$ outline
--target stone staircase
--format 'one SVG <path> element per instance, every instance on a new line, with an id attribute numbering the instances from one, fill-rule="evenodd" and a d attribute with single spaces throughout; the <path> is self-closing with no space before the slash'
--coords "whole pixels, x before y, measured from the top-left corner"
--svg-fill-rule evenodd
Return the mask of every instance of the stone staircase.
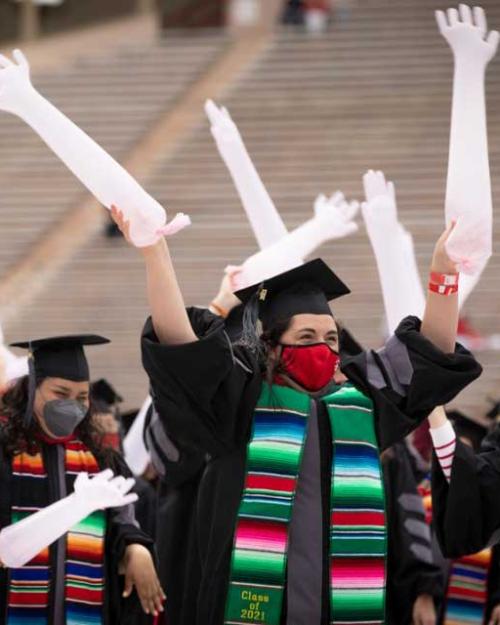
<path id="1" fill-rule="evenodd" d="M 362 198 L 361 175 L 369 168 L 383 169 L 396 184 L 401 219 L 414 236 L 421 274 L 424 281 L 434 244 L 442 228 L 450 114 L 452 57 L 434 22 L 433 10 L 443 5 L 431 0 L 366 0 L 352 4 L 351 15 L 320 38 L 294 32 L 278 32 L 264 56 L 235 82 L 224 100 L 241 130 L 249 149 L 289 229 L 311 216 L 315 194 L 341 189 L 350 196 Z M 51 281 L 33 303 L 7 322 L 6 331 L 11 339 L 65 332 L 96 331 L 113 338 L 112 346 L 96 349 L 92 358 L 94 376 L 107 376 L 126 398 L 128 406 L 138 405 L 147 391 L 147 381 L 140 366 L 139 333 L 147 312 L 144 273 L 139 254 L 120 241 L 96 237 Z M 206 305 L 216 291 L 225 265 L 242 261 L 257 248 L 230 178 L 218 156 L 206 123 L 201 123 L 176 152 L 160 160 L 145 187 L 171 212 L 184 211 L 192 215 L 193 226 L 169 241 L 187 303 Z M 82 62 L 78 73 L 46 77 L 44 87 L 49 94 L 118 157 L 127 150 L 161 108 L 169 106 L 168 86 L 175 76 L 181 86 L 195 77 L 221 42 L 188 37 L 140 51 L 131 46 L 129 59 L 119 51 L 114 59 L 119 69 L 112 71 L 107 60 Z M 13 258 L 27 253 L 31 242 L 74 202 L 81 190 L 55 160 L 51 163 L 45 149 L 13 120 L 0 117 L 0 131 L 4 147 L 9 136 L 11 155 L 0 156 L 1 214 L 9 229 L 1 233 L 0 271 L 6 272 Z M 365 346 L 377 347 L 381 339 L 382 300 L 371 248 L 362 226 L 356 236 L 327 245 L 319 252 L 351 287 L 353 294 L 335 306 L 336 313 Z M 485 334 L 498 331 L 500 312 L 500 259 L 496 253 L 465 310 L 477 328 Z M 500 65 L 498 59 L 489 66 L 488 85 L 490 146 L 494 201 L 500 193 Z M 486 370 L 481 379 L 456 402 L 479 417 L 486 411 L 485 396 L 497 396 L 500 365 L 497 351 L 478 354 Z M 500 4 L 494 0 L 484 0 L 491 28 L 500 27 Z M 130 93 L 130 77 L 144 79 L 149 88 Z M 498 250 L 500 230 L 497 219 L 494 236 Z M 170 78 L 163 83 L 157 80 L 159 71 Z M 70 79 L 73 95 L 63 86 Z M 180 62 L 185 69 L 172 70 Z"/>

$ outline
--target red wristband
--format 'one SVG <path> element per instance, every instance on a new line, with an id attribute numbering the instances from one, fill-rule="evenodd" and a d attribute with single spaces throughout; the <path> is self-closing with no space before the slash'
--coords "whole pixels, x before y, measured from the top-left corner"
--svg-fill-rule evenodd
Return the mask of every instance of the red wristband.
<path id="1" fill-rule="evenodd" d="M 429 282 L 428 288 L 431 292 L 442 295 L 447 296 L 455 294 L 458 292 L 458 284 L 452 285 L 448 285 L 436 284 L 432 282 Z"/>
<path id="2" fill-rule="evenodd" d="M 459 273 L 453 274 L 448 274 L 436 272 L 430 272 L 430 282 L 437 285 L 450 286 L 458 286 L 459 278 Z"/>

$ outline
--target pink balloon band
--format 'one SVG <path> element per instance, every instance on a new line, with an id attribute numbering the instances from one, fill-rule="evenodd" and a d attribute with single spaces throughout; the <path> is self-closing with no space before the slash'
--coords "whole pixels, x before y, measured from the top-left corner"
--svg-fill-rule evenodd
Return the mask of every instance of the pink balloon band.
<path id="1" fill-rule="evenodd" d="M 178 213 L 173 219 L 164 226 L 156 231 L 158 236 L 170 236 L 176 234 L 191 224 L 191 220 L 189 216 L 183 213 Z"/>

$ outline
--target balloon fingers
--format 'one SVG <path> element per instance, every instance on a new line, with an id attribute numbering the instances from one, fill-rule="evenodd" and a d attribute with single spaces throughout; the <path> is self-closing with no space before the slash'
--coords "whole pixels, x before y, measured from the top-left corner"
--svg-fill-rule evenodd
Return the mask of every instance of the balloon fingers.
<path id="1" fill-rule="evenodd" d="M 474 21 L 476 26 L 481 32 L 484 36 L 487 31 L 487 21 L 485 13 L 482 7 L 475 6 L 473 9 L 473 13 Z"/>
<path id="2" fill-rule="evenodd" d="M 499 43 L 500 37 L 500 33 L 497 31 L 491 31 L 488 36 L 487 38 L 487 42 L 495 51 L 497 48 Z"/>
<path id="3" fill-rule="evenodd" d="M 461 21 L 465 24 L 470 24 L 470 26 L 473 22 L 472 17 L 472 12 L 469 6 L 465 4 L 460 4 L 459 7 L 459 12 Z"/>
<path id="4" fill-rule="evenodd" d="M 19 66 L 24 67 L 29 67 L 29 64 L 27 59 L 23 52 L 19 49 L 15 49 L 13 52 L 13 56 Z"/>
<path id="5" fill-rule="evenodd" d="M 124 495 L 122 499 L 122 504 L 124 505 L 128 505 L 136 502 L 139 498 L 137 494 L 135 493 L 130 493 L 132 494 Z"/>
<path id="6" fill-rule="evenodd" d="M 11 60 L 9 58 L 2 54 L 0 54 L 0 67 L 4 68 L 5 69 L 10 67 L 14 65 L 13 64 Z"/>
<path id="7" fill-rule="evenodd" d="M 440 10 L 439 10 L 435 12 L 435 15 L 439 30 L 440 30 L 441 34 L 445 34 L 444 33 L 449 27 L 444 11 Z"/>
<path id="8" fill-rule="evenodd" d="M 92 481 L 98 482 L 102 482 L 109 481 L 114 477 L 114 474 L 112 470 L 108 468 L 96 474 L 92 477 Z"/>

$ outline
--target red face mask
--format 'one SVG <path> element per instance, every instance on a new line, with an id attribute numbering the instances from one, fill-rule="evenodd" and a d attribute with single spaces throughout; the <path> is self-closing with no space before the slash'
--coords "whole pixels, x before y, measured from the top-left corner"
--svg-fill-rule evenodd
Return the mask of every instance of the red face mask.
<path id="1" fill-rule="evenodd" d="M 303 388 L 309 391 L 314 392 L 321 390 L 331 382 L 340 362 L 340 358 L 339 354 L 335 352 L 325 343 L 319 343 L 311 345 L 282 345 L 281 365 L 284 373 Z"/>

